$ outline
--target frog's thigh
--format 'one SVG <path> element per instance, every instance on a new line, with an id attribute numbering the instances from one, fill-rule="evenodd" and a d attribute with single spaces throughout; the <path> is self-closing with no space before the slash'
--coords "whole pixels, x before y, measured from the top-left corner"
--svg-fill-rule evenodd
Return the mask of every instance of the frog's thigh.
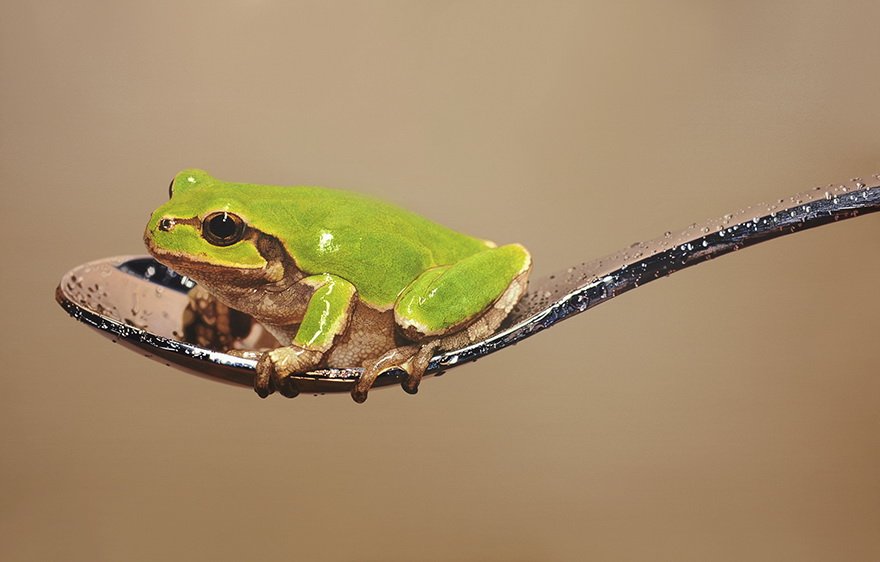
<path id="1" fill-rule="evenodd" d="M 501 303 L 503 312 L 498 322 L 506 315 L 524 291 L 525 282 L 531 263 L 529 253 L 517 243 L 479 252 L 453 265 L 433 268 L 423 273 L 402 292 L 394 308 L 395 321 L 407 338 L 416 341 L 450 334 L 459 330 L 478 319 L 500 299 L 511 302 Z"/>

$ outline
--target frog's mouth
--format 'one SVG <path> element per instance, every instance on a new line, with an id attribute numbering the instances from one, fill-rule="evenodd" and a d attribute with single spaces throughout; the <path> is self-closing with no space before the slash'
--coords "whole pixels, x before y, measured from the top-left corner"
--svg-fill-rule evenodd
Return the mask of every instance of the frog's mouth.
<path id="1" fill-rule="evenodd" d="M 222 293 L 234 288 L 260 288 L 277 281 L 278 273 L 268 266 L 255 268 L 223 264 L 202 259 L 197 256 L 184 256 L 147 244 L 148 251 L 159 262 L 178 273 L 189 277 L 215 293 Z"/>
<path id="2" fill-rule="evenodd" d="M 273 237 L 263 235 L 256 231 L 251 231 L 247 237 L 240 242 L 239 250 L 245 259 L 221 259 L 206 252 L 204 244 L 207 244 L 185 220 L 177 220 L 172 229 L 163 229 L 158 223 L 151 229 L 152 223 L 145 230 L 143 239 L 148 252 L 159 262 L 182 274 L 186 275 L 203 284 L 209 283 L 243 287 L 255 287 L 280 281 L 291 270 L 295 270 L 295 266 L 286 256 L 279 241 Z M 170 232 L 179 225 L 184 225 L 189 234 L 183 235 L 180 240 Z M 168 244 L 156 239 L 167 236 Z M 235 251 L 231 246 L 220 250 Z"/>
<path id="3" fill-rule="evenodd" d="M 253 245 L 252 240 L 243 240 L 237 251 L 231 247 L 224 249 L 230 252 L 229 259 L 219 258 L 210 254 L 206 249 L 207 244 L 193 227 L 179 220 L 173 228 L 176 232 L 172 233 L 172 229 L 154 228 L 146 227 L 143 238 L 146 248 L 157 260 L 184 273 L 191 267 L 196 267 L 201 270 L 212 269 L 247 271 L 258 271 L 266 268 L 267 262 L 259 253 Z M 184 226 L 184 230 L 177 230 L 180 226 Z"/>

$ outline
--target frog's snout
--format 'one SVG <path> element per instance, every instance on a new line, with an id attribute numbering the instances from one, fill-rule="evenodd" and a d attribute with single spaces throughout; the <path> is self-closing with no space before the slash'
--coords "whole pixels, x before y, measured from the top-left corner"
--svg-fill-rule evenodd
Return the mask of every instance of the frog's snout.
<path id="1" fill-rule="evenodd" d="M 173 218 L 168 217 L 164 217 L 158 220 L 153 216 L 148 223 L 144 233 L 144 241 L 149 245 L 154 240 L 155 236 L 158 232 L 171 232 L 175 227 L 178 221 Z"/>
<path id="2" fill-rule="evenodd" d="M 157 221 L 155 215 L 152 215 L 144 230 L 143 239 L 145 245 L 150 252 L 153 253 L 156 243 L 155 239 L 157 232 L 161 231 L 166 232 L 170 231 L 173 226 L 173 220 L 168 218 L 163 218 Z"/>
<path id="3" fill-rule="evenodd" d="M 144 231 L 143 236 L 143 241 L 148 250 L 152 253 L 153 243 L 153 233 L 149 222 Z"/>

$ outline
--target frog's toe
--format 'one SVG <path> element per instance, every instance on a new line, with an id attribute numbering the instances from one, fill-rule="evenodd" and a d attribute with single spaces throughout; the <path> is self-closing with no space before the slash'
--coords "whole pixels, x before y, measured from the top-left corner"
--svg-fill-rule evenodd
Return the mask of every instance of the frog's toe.
<path id="1" fill-rule="evenodd" d="M 360 404 L 364 403 L 367 399 L 369 391 L 378 376 L 383 372 L 394 366 L 386 366 L 380 361 L 371 365 L 365 366 L 364 370 L 352 389 L 351 394 L 352 398 L 356 403 Z"/>
<path id="2" fill-rule="evenodd" d="M 272 393 L 277 391 L 282 395 L 289 398 L 297 396 L 299 392 L 281 365 L 276 357 L 273 357 L 273 352 L 266 352 L 259 358 L 256 368 L 256 375 L 254 381 L 254 388 L 256 392 L 261 398 L 265 398 Z"/>
<path id="3" fill-rule="evenodd" d="M 424 371 L 419 371 L 413 368 L 412 362 L 407 362 L 409 363 L 401 368 L 407 374 L 401 382 L 401 388 L 408 394 L 413 395 L 418 392 L 420 382 L 422 378 Z"/>
<path id="4" fill-rule="evenodd" d="M 272 383 L 275 389 L 282 395 L 288 398 L 293 398 L 299 395 L 299 391 L 290 375 L 281 375 L 276 369 L 273 373 L 272 379 Z"/>
<path id="5" fill-rule="evenodd" d="M 351 392 L 352 399 L 357 403 L 360 404 L 364 403 L 367 399 L 368 395 L 368 390 L 362 390 L 357 388 L 357 385 Z"/>
<path id="6" fill-rule="evenodd" d="M 269 353 L 264 353 L 256 364 L 256 373 L 254 379 L 254 390 L 261 398 L 265 398 L 274 391 L 271 384 L 275 367 L 272 361 Z"/>
<path id="7" fill-rule="evenodd" d="M 438 346 L 437 342 L 431 342 L 420 347 L 416 353 L 410 358 L 406 362 L 403 367 L 407 375 L 401 383 L 401 388 L 410 395 L 417 394 L 420 382 L 429 365 L 431 357 Z"/>
<path id="8" fill-rule="evenodd" d="M 268 375 L 268 386 L 284 396 L 290 398 L 297 396 L 299 392 L 295 382 L 290 375 L 309 371 L 317 366 L 321 360 L 323 355 L 320 351 L 304 349 L 297 346 L 289 346 L 275 349 L 271 351 L 264 353 L 257 365 L 259 373 L 261 364 L 263 365 L 263 369 Z"/>
<path id="9" fill-rule="evenodd" d="M 401 384 L 402 389 L 408 394 L 413 395 L 418 393 L 419 385 L 419 381 L 411 381 L 407 377 Z"/>

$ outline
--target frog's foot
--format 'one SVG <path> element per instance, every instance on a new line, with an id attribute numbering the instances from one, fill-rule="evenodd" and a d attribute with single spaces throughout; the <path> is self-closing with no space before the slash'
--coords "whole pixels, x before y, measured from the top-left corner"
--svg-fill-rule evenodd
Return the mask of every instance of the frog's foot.
<path id="1" fill-rule="evenodd" d="M 412 346 L 396 347 L 387 352 L 373 363 L 365 363 L 363 371 L 351 392 L 352 399 L 358 403 L 362 403 L 366 401 L 368 392 L 380 374 L 388 370 L 400 367 L 418 352 L 418 346 Z"/>
<path id="2" fill-rule="evenodd" d="M 402 383 L 404 390 L 411 394 L 416 393 L 421 379 L 428 366 L 436 345 L 433 341 L 427 344 L 397 347 L 389 351 L 374 362 L 366 364 L 363 372 L 352 390 L 351 395 L 355 402 L 362 403 L 366 401 L 368 392 L 379 375 L 387 370 L 400 369 L 406 373 L 406 377 Z"/>
<path id="3" fill-rule="evenodd" d="M 254 390 L 263 399 L 276 390 L 284 396 L 290 398 L 297 396 L 299 391 L 289 377 L 291 374 L 307 371 L 316 367 L 323 356 L 322 352 L 303 349 L 296 346 L 290 346 L 279 348 L 263 353 L 256 365 L 256 375 L 254 381 Z"/>

